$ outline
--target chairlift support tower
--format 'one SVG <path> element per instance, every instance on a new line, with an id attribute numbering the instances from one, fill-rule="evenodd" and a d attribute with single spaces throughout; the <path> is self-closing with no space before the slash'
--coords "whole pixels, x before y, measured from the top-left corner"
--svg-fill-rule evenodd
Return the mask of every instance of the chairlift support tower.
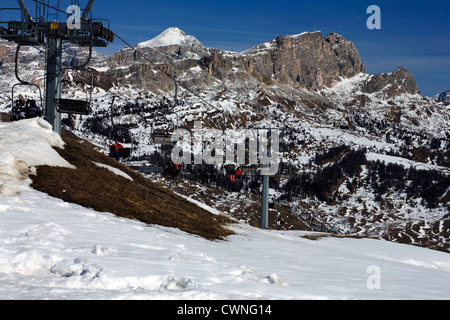
<path id="1" fill-rule="evenodd" d="M 14 42 L 19 45 L 45 46 L 47 54 L 46 56 L 45 103 L 44 118 L 53 126 L 53 130 L 61 135 L 61 116 L 62 110 L 58 110 L 58 103 L 61 99 L 62 73 L 63 69 L 62 62 L 62 43 L 65 41 L 79 45 L 81 47 L 89 47 L 89 56 L 88 60 L 80 69 L 86 66 L 89 62 L 93 47 L 106 47 L 109 43 L 114 41 L 114 33 L 108 28 L 104 27 L 102 21 L 92 19 L 92 10 L 95 0 L 90 0 L 80 17 L 74 17 L 72 12 L 66 14 L 64 10 L 60 10 L 60 0 L 33 0 L 36 4 L 36 18 L 33 19 L 26 6 L 24 0 L 17 0 L 20 8 L 6 8 L 0 9 L 0 12 L 8 10 L 16 10 L 21 12 L 21 19 L 17 21 L 0 22 L 0 38 Z M 79 24 L 74 28 L 68 25 L 68 17 L 78 18 Z M 78 5 L 78 0 L 71 0 L 71 5 Z M 59 21 L 60 12 L 64 16 L 63 21 Z M 8 27 L 4 27 L 5 23 Z"/>
<path id="2" fill-rule="evenodd" d="M 269 176 L 271 175 L 265 174 L 261 174 L 262 178 L 262 186 L 261 209 L 261 218 L 260 229 L 269 229 Z M 284 128 L 279 128 L 262 127 L 258 128 L 252 128 L 252 130 L 263 131 L 271 134 L 270 141 L 271 143 L 273 138 L 272 131 L 284 131 Z M 262 162 L 262 169 L 268 169 L 270 164 L 267 162 Z M 267 153 L 266 155 L 263 155 L 263 159 L 271 153 L 271 148 L 268 147 L 264 149 Z M 269 142 L 269 139 L 266 141 Z"/>

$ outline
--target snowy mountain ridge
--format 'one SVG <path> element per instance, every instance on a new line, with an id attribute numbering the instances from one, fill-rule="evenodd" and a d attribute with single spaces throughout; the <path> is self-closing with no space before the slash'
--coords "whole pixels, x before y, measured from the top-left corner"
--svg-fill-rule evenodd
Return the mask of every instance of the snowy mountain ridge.
<path id="1" fill-rule="evenodd" d="M 111 119 L 111 103 L 113 95 L 122 97 L 115 101 L 113 116 L 114 124 L 127 128 L 127 137 L 121 137 L 129 145 L 133 139 L 133 154 L 129 162 L 159 166 L 164 155 L 161 147 L 151 140 L 152 130 L 169 131 L 175 126 L 191 128 L 194 121 L 202 121 L 203 128 L 236 129 L 268 126 L 287 129 L 282 140 L 286 150 L 280 160 L 283 171 L 272 184 L 278 208 L 271 211 L 274 216 L 284 214 L 286 207 L 290 214 L 313 230 L 331 230 L 338 233 L 369 236 L 447 250 L 450 228 L 448 205 L 450 196 L 448 180 L 449 154 L 449 104 L 421 96 L 411 72 L 401 67 L 392 72 L 375 75 L 368 75 L 354 45 L 342 36 L 332 33 L 324 36 L 319 32 L 307 32 L 292 36 L 282 36 L 243 52 L 232 53 L 206 47 L 194 41 L 184 41 L 182 31 L 171 29 L 159 37 L 167 46 L 141 47 L 142 52 L 168 74 L 176 74 L 176 79 L 192 91 L 179 87 L 175 114 L 157 114 L 174 103 L 174 81 L 128 47 L 106 59 L 91 64 L 97 70 L 93 112 L 90 116 L 66 118 L 66 125 L 76 134 L 96 144 L 106 153 Z M 212 206 L 233 214 L 253 225 L 257 225 L 258 209 L 259 201 L 246 199 L 233 192 L 219 197 L 216 193 Z M 71 97 L 85 97 L 86 87 L 74 86 L 65 89 L 65 95 Z M 4 62 L 1 85 L 7 90 L 14 81 L 6 71 L 10 64 Z M 185 177 L 200 179 L 194 169 L 186 168 Z M 8 111 L 8 94 L 2 94 L 3 110 Z M 210 202 L 204 195 L 191 194 L 197 201 Z M 199 185 L 202 194 L 207 194 L 208 187 Z M 186 185 L 194 182 L 186 180 Z"/>
<path id="2" fill-rule="evenodd" d="M 139 43 L 137 46 L 139 48 L 148 48 L 161 47 L 175 45 L 179 46 L 183 44 L 200 44 L 200 42 L 193 36 L 188 35 L 183 31 L 175 27 L 173 27 L 165 30 L 159 35 L 154 38 L 144 42 Z"/>

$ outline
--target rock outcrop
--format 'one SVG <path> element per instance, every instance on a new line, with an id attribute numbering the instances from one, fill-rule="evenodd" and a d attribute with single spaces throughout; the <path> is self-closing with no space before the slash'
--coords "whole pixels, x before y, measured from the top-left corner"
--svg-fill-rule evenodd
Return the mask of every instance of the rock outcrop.
<path id="1" fill-rule="evenodd" d="M 207 49 L 197 40 L 191 36 L 187 36 L 179 29 L 179 35 L 173 44 L 169 39 L 164 40 L 163 34 L 167 34 L 175 28 L 170 28 L 156 38 L 136 46 L 140 52 L 149 60 L 173 66 L 178 75 L 197 65 L 209 76 L 221 81 L 228 77 L 233 70 L 239 70 L 246 73 L 266 85 L 278 82 L 296 88 L 304 88 L 312 90 L 333 86 L 342 77 L 351 77 L 361 72 L 365 72 L 364 66 L 357 51 L 352 43 L 340 35 L 332 33 L 323 38 L 320 32 L 305 33 L 291 36 L 280 36 L 275 39 L 240 53 L 231 53 L 216 49 Z M 126 48 L 108 58 L 108 64 L 111 68 L 134 65 L 133 70 L 136 64 L 149 63 L 147 60 L 130 48 Z M 136 83 L 145 84 L 145 80 L 132 79 L 133 75 L 127 80 Z M 146 76 L 141 72 L 134 72 L 135 76 Z M 209 77 L 203 77 L 207 82 Z M 182 42 L 183 37 L 188 40 Z"/>
<path id="2" fill-rule="evenodd" d="M 323 37 L 319 31 L 291 36 L 280 36 L 271 41 L 248 50 L 236 56 L 235 60 L 239 66 L 257 78 L 264 79 L 271 79 L 296 88 L 304 88 L 312 90 L 333 86 L 340 77 L 351 77 L 361 72 L 365 72 L 364 66 L 352 42 L 346 40 L 343 36 L 333 33 Z"/>
<path id="3" fill-rule="evenodd" d="M 173 78 L 165 76 L 161 70 L 173 76 L 189 86 L 193 86 L 199 89 L 217 84 L 239 86 L 244 90 L 244 86 L 268 86 L 280 84 L 289 88 L 309 90 L 315 92 L 324 88 L 331 88 L 343 78 L 350 78 L 361 73 L 365 73 L 365 68 L 353 43 L 341 35 L 334 33 L 324 36 L 319 32 L 306 32 L 296 35 L 280 36 L 272 40 L 241 52 L 231 52 L 218 49 L 204 47 L 195 37 L 187 35 L 179 28 L 170 28 L 153 39 L 137 44 L 138 53 L 130 48 L 125 48 L 109 57 L 94 53 L 90 65 L 94 69 L 95 85 L 107 90 L 113 87 L 126 86 L 150 91 L 158 95 L 168 94 L 174 90 Z M 365 93 L 381 92 L 389 98 L 405 93 L 418 93 L 416 82 L 409 71 L 401 67 L 391 73 L 384 73 L 370 77 L 360 90 Z M 42 53 L 30 52 L 35 49 L 24 47 L 19 61 L 28 68 L 41 69 L 37 76 L 30 70 L 27 75 L 30 79 L 41 78 L 44 67 Z M 0 45 L 0 69 L 5 75 L 13 71 L 15 45 L 2 41 Z M 64 61 L 66 66 L 74 66 L 82 64 L 87 58 L 87 48 L 75 48 L 67 44 L 64 48 Z M 31 62 L 38 56 L 40 61 L 37 66 Z M 10 69 L 5 69 L 3 65 L 8 65 Z"/>
<path id="4" fill-rule="evenodd" d="M 389 98 L 405 93 L 413 94 L 419 92 L 417 86 L 416 82 L 412 74 L 406 69 L 402 67 L 398 67 L 394 72 L 390 73 L 384 73 L 373 76 L 370 80 L 366 82 L 363 88 L 363 92 L 368 93 L 382 92 Z"/>

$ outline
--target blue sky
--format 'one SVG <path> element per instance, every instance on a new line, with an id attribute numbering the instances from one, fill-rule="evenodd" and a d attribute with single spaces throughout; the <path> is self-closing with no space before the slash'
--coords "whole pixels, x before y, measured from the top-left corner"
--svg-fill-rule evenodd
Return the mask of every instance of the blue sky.
<path id="1" fill-rule="evenodd" d="M 320 30 L 324 36 L 332 31 L 338 33 L 354 43 L 366 67 L 366 71 L 371 74 L 391 72 L 401 65 L 412 72 L 422 93 L 429 96 L 450 88 L 450 1 L 446 0 L 409 1 L 403 0 L 368 0 L 347 1 L 325 0 L 261 0 L 257 1 L 235 0 L 220 1 L 208 0 L 136 0 L 132 1 L 106 0 L 97 0 L 93 8 L 94 17 L 110 19 L 111 29 L 132 44 L 148 40 L 170 27 L 177 27 L 194 36 L 207 47 L 241 51 L 279 36 Z M 366 26 L 366 22 L 370 15 L 365 12 L 370 5 L 378 5 L 381 10 L 381 30 L 369 30 Z M 98 50 L 104 53 L 113 53 L 125 46 L 118 40 L 105 50 Z M 61 0 L 61 7 L 70 4 L 70 0 Z M 88 0 L 79 0 L 81 8 L 87 4 Z M 32 0 L 25 0 L 29 7 L 34 7 Z M 16 4 L 15 0 L 2 0 L 3 3 L 9 2 Z"/>

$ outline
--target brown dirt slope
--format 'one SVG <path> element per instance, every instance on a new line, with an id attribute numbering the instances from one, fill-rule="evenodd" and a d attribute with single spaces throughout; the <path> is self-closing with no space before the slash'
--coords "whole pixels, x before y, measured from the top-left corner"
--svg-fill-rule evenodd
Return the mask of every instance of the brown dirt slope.
<path id="1" fill-rule="evenodd" d="M 64 150 L 56 148 L 59 154 L 78 169 L 74 169 L 45 166 L 38 167 L 37 176 L 33 176 L 33 188 L 68 202 L 75 203 L 100 212 L 109 212 L 121 217 L 139 220 L 145 223 L 177 228 L 186 232 L 200 236 L 210 240 L 223 239 L 233 233 L 225 226 L 231 222 L 231 218 L 221 215 L 215 215 L 199 207 L 160 185 L 151 182 L 147 179 L 113 159 L 97 151 L 88 143 L 84 141 L 80 142 L 77 138 L 65 132 L 63 138 L 66 144 Z M 133 181 L 117 175 L 105 168 L 99 167 L 93 163 L 97 162 L 118 168 L 132 177 Z"/>

